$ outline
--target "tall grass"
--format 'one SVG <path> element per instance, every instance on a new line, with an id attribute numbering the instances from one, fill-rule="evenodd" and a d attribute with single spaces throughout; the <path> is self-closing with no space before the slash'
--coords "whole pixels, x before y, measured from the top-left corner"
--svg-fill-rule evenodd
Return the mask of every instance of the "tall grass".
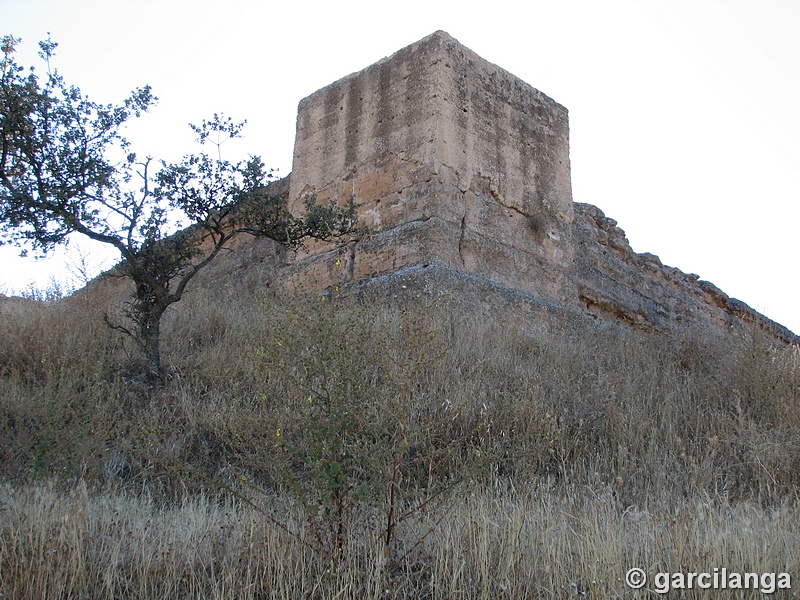
<path id="1" fill-rule="evenodd" d="M 731 572 L 797 572 L 800 561 L 800 523 L 797 509 L 786 506 L 768 510 L 750 502 L 732 504 L 720 499 L 679 501 L 656 498 L 646 505 L 624 507 L 610 491 L 599 485 L 573 486 L 570 490 L 535 487 L 499 490 L 473 489 L 444 515 L 436 513 L 410 525 L 403 535 L 411 537 L 431 519 L 441 519 L 435 531 L 399 565 L 388 562 L 380 537 L 362 527 L 351 532 L 353 546 L 347 559 L 335 572 L 312 550 L 305 530 L 290 534 L 266 521 L 260 513 L 230 500 L 200 494 L 165 507 L 146 495 L 90 494 L 81 483 L 68 492 L 59 492 L 51 486 L 1 487 L 3 545 L 0 549 L 0 585 L 5 598 L 171 599 L 176 598 L 438 598 L 647 598 L 656 594 L 632 591 L 623 582 L 628 568 L 641 567 L 652 577 L 661 572 L 711 572 L 723 565 Z M 703 591 L 695 589 L 684 598 L 762 598 L 761 589 Z M 797 597 L 797 592 L 779 590 L 774 597 Z M 286 505 L 281 509 L 290 514 L 296 507 Z"/>
<path id="2" fill-rule="evenodd" d="M 649 572 L 735 570 L 799 573 L 798 489 L 800 481 L 800 362 L 797 349 L 777 344 L 753 330 L 733 334 L 723 343 L 700 336 L 679 340 L 575 323 L 537 333 L 510 312 L 486 322 L 469 315 L 455 302 L 390 306 L 374 301 L 261 298 L 199 289 L 169 313 L 163 330 L 169 375 L 157 386 L 141 382 L 135 348 L 101 323 L 114 294 L 70 297 L 57 302 L 0 301 L 0 473 L 2 479 L 0 595 L 17 598 L 406 598 L 649 597 L 624 586 L 625 571 L 637 565 Z M 715 592 L 713 598 L 761 597 L 754 592 Z"/>

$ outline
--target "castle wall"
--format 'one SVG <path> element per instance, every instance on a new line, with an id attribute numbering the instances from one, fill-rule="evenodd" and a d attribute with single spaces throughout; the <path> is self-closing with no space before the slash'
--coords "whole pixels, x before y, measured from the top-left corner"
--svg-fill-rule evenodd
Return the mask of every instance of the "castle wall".
<path id="1" fill-rule="evenodd" d="M 698 278 L 662 264 L 654 255 L 633 253 L 622 230 L 593 205 L 573 204 L 570 179 L 568 110 L 511 74 L 477 56 L 444 32 L 437 32 L 366 68 L 323 88 L 300 102 L 289 196 L 290 211 L 301 212 L 304 195 L 315 194 L 319 202 L 357 200 L 361 219 L 372 233 L 343 245 L 313 243 L 294 256 L 281 275 L 287 286 L 318 289 L 362 282 L 411 268 L 433 266 L 427 273 L 459 273 L 495 284 L 572 313 L 659 331 L 708 331 L 719 335 L 744 323 L 754 323 L 784 341 L 796 340 L 793 334 Z"/>
<path id="2" fill-rule="evenodd" d="M 305 194 L 316 194 L 318 201 L 357 199 L 362 220 L 374 232 L 369 241 L 356 246 L 351 260 L 355 265 L 340 277 L 386 272 L 414 264 L 434 263 L 522 287 L 527 291 L 565 302 L 563 270 L 572 263 L 570 234 L 573 217 L 570 176 L 567 110 L 521 80 L 483 59 L 443 32 L 437 32 L 381 61 L 324 88 L 300 101 L 290 194 L 290 211 L 300 211 Z M 401 248 L 396 245 L 400 227 L 432 220 L 412 245 Z M 323 252 L 329 245 L 310 245 L 298 260 Z"/>

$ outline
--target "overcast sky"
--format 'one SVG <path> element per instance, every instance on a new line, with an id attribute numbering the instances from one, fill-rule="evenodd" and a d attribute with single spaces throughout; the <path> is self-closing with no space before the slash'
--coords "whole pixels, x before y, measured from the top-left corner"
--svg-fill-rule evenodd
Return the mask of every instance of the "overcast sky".
<path id="1" fill-rule="evenodd" d="M 249 123 L 239 150 L 259 155 L 282 175 L 290 173 L 297 104 L 302 97 L 441 28 L 486 59 L 516 75 L 570 109 L 573 199 L 597 205 L 625 230 L 635 251 L 658 254 L 664 263 L 698 275 L 799 333 L 798 226 L 800 215 L 800 0 L 577 0 L 465 2 L 288 2 L 173 0 L 0 0 L 0 34 L 24 38 L 17 59 L 24 64 L 36 64 L 37 41 L 50 33 L 59 46 L 54 66 L 95 101 L 119 102 L 134 88 L 149 83 L 160 100 L 156 108 L 129 131 L 139 153 L 172 160 L 196 149 L 187 125 L 219 112 Z M 32 279 L 67 278 L 62 257 L 34 263 L 17 259 L 15 249 L 0 248 L 0 292 L 21 289 Z"/>

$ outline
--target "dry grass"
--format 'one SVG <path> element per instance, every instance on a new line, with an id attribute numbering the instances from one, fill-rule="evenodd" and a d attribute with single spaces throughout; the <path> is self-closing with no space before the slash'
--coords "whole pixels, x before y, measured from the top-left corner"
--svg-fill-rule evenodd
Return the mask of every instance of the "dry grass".
<path id="1" fill-rule="evenodd" d="M 656 499 L 649 506 L 623 508 L 611 489 L 594 484 L 567 489 L 473 490 L 452 505 L 433 533 L 400 564 L 391 564 L 375 531 L 354 530 L 348 557 L 335 571 L 305 544 L 312 541 L 302 529 L 292 535 L 266 521 L 261 514 L 235 503 L 201 495 L 164 508 L 146 496 L 90 494 L 80 483 L 71 492 L 58 492 L 48 485 L 17 489 L 7 485 L 0 490 L 3 512 L 0 584 L 5 598 L 171 599 L 176 598 L 519 598 L 643 598 L 652 596 L 627 589 L 623 579 L 628 568 L 638 566 L 649 572 L 708 571 L 725 564 L 729 571 L 796 572 L 800 563 L 800 516 L 796 508 L 782 507 L 767 511 L 751 503 L 727 504 L 721 500 L 666 502 Z M 727 590 L 704 595 L 689 593 L 686 598 L 761 598 L 760 591 Z M 441 514 L 436 511 L 423 522 L 408 523 L 402 535 L 411 539 Z M 780 591 L 775 597 L 798 597 Z M 280 509 L 291 514 L 291 505 Z"/>
<path id="2" fill-rule="evenodd" d="M 753 332 L 738 333 L 723 346 L 698 337 L 678 342 L 586 325 L 531 335 L 518 320 L 479 323 L 453 304 L 409 310 L 315 300 L 305 302 L 212 295 L 200 289 L 173 311 L 165 325 L 164 355 L 172 369 L 162 386 L 144 385 L 136 376 L 139 357 L 117 334 L 102 326 L 103 299 L 72 298 L 59 302 L 0 302 L 0 471 L 2 478 L 0 597 L 19 598 L 637 598 L 621 581 L 629 567 L 640 566 L 649 573 L 714 570 L 799 573 L 798 489 L 800 481 L 800 359 L 797 349 L 774 345 Z M 758 591 L 746 595 L 717 591 L 713 598 L 761 597 Z"/>

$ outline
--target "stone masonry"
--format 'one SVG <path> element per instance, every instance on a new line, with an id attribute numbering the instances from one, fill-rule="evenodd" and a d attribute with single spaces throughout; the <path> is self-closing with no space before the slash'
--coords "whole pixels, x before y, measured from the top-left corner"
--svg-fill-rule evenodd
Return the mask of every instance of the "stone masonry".
<path id="1" fill-rule="evenodd" d="M 622 230 L 593 205 L 573 203 L 570 178 L 568 110 L 511 74 L 479 57 L 441 30 L 364 69 L 327 86 L 300 102 L 289 195 L 290 211 L 301 211 L 303 197 L 312 193 L 320 201 L 345 201 L 352 196 L 360 205 L 360 217 L 371 233 L 340 247 L 314 243 L 295 256 L 282 275 L 290 285 L 323 288 L 368 281 L 413 269 L 435 268 L 499 286 L 572 313 L 620 322 L 639 328 L 661 330 L 701 327 L 721 331 L 743 322 L 756 323 L 788 342 L 796 339 L 793 334 L 696 277 L 663 265 L 654 255 L 633 253 Z"/>

